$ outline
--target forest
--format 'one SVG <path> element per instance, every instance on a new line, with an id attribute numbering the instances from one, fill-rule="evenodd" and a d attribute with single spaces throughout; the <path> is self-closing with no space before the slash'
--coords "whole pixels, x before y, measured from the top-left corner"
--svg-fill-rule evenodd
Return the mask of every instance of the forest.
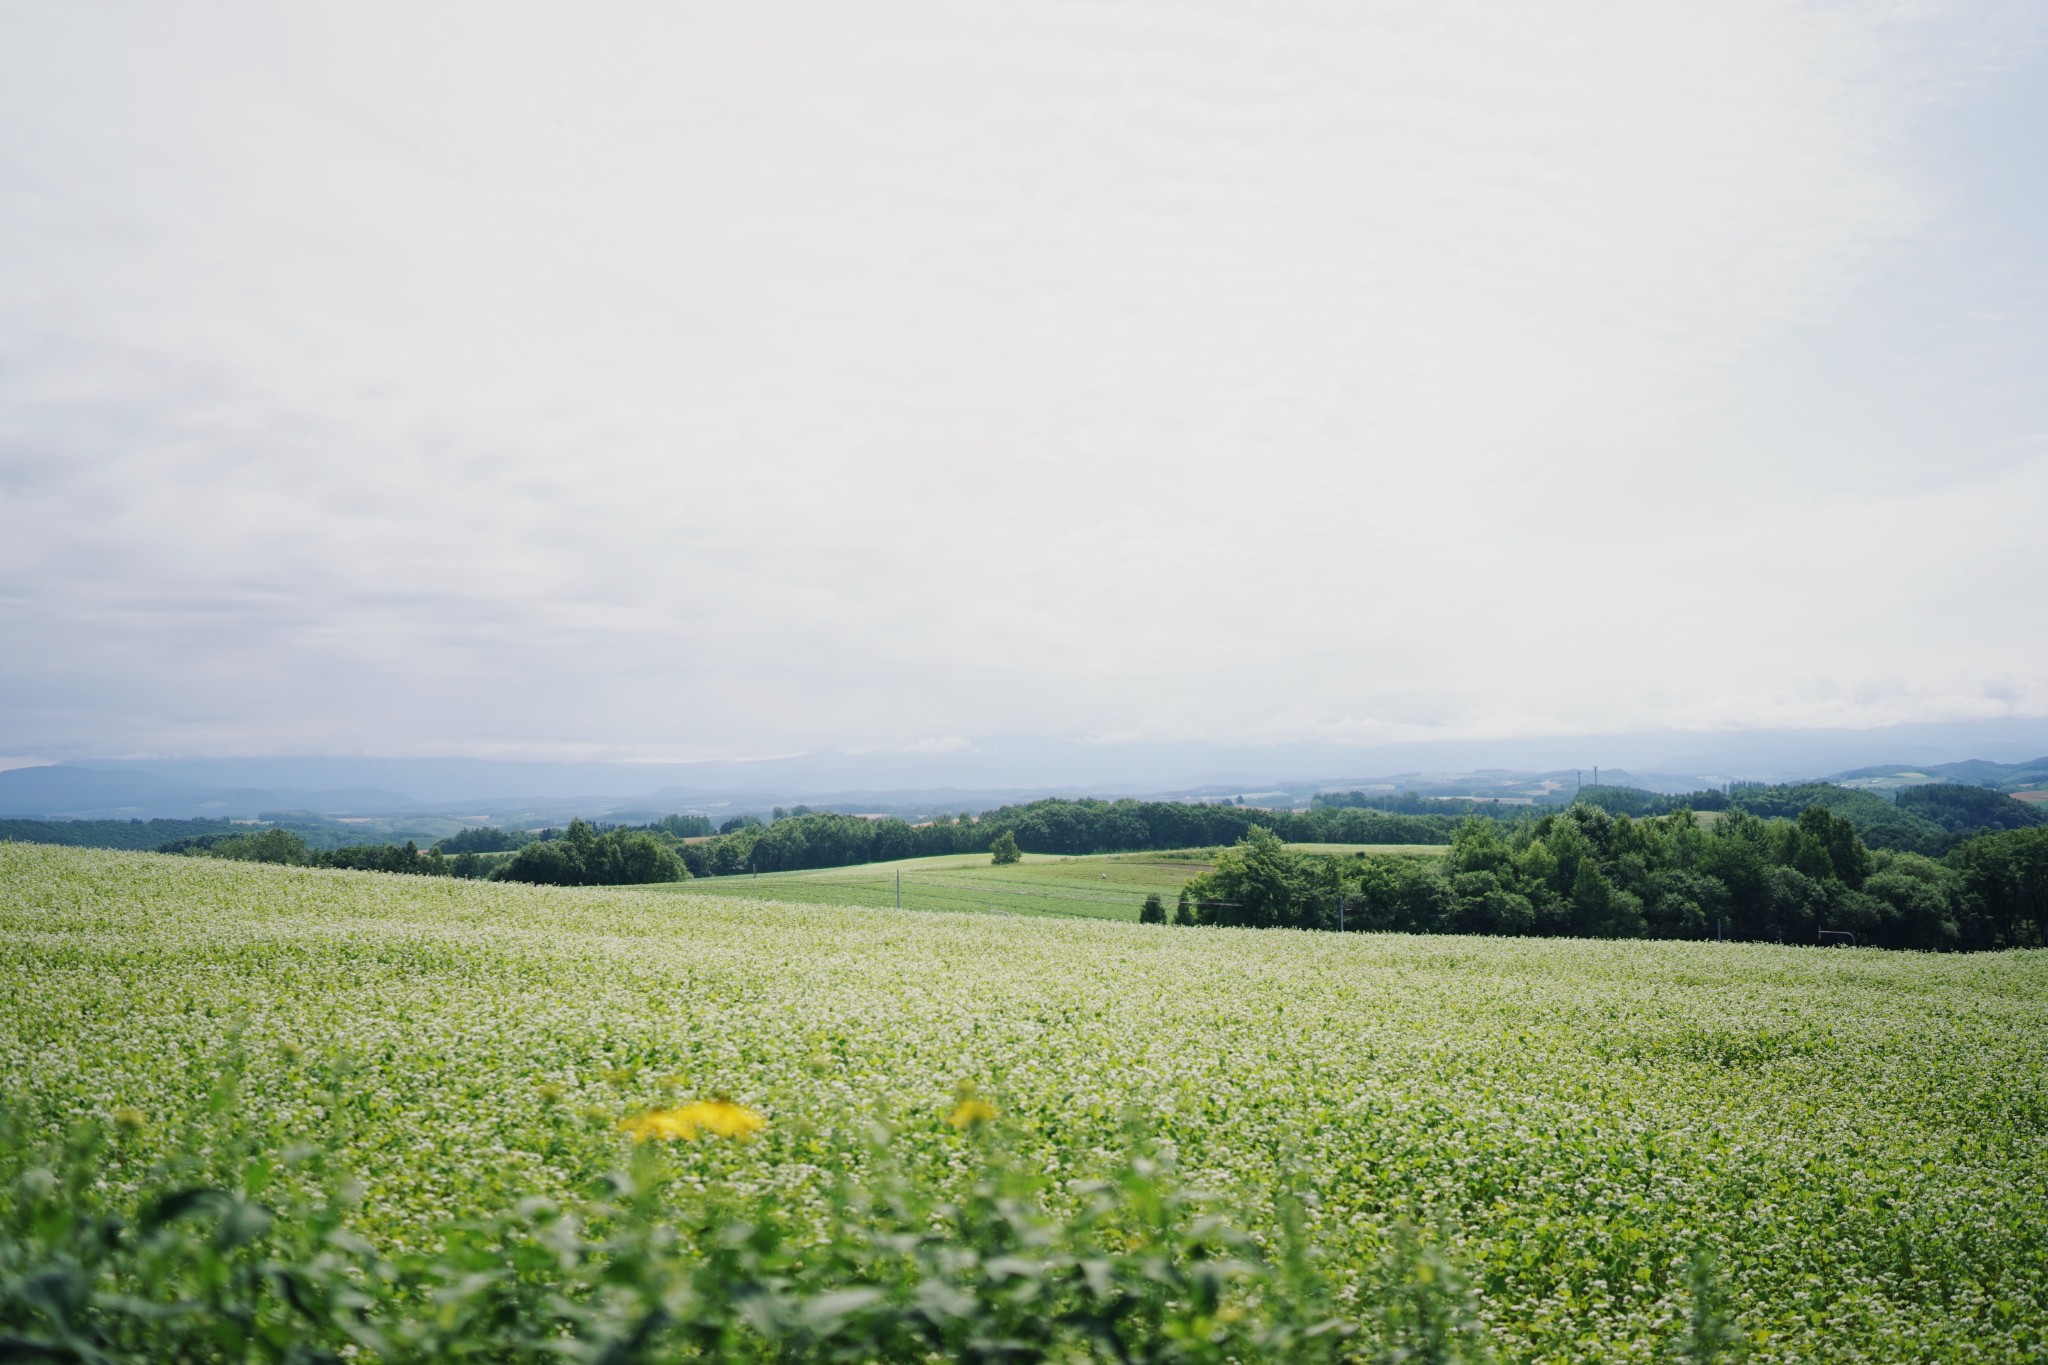
<path id="1" fill-rule="evenodd" d="M 1629 787 L 1588 785 L 1572 795 L 1572 803 L 1595 805 L 1613 815 L 1664 816 L 1685 808 L 1698 812 L 1737 810 L 1764 817 L 1790 818 L 1816 803 L 1850 820 L 1868 846 L 1938 856 L 1983 832 L 2035 827 L 2048 822 L 2048 812 L 1994 789 L 1955 783 L 1934 783 L 1902 788 L 1893 799 L 1824 781 L 1777 785 L 1743 783 L 1673 795 Z M 1354 792 L 1319 793 L 1312 802 L 1317 809 L 1441 810 L 1511 820 L 1528 820 L 1541 814 L 1541 808 L 1477 801 Z"/>
<path id="2" fill-rule="evenodd" d="M 313 848 L 297 831 L 273 828 L 253 831 L 244 829 L 228 834 L 206 834 L 182 837 L 165 845 L 159 851 L 240 861 L 438 876 L 466 875 L 458 866 L 460 859 L 449 859 L 437 848 L 421 851 L 413 840 L 400 844 L 357 844 L 334 849 Z"/>
<path id="3" fill-rule="evenodd" d="M 1461 824 L 1442 860 L 1364 855 L 1337 857 L 1297 854 L 1274 831 L 1256 828 L 1185 889 L 1174 923 L 1331 930 L 1630 938 L 1716 938 L 1814 944 L 1822 933 L 1851 935 L 1857 945 L 1933 950 L 1978 950 L 2039 945 L 2048 940 L 2048 827 L 1983 833 L 1965 840 L 1940 860 L 1913 851 L 1869 848 L 1848 819 L 1815 802 L 1787 820 L 1730 808 L 1706 825 L 1689 809 L 1638 819 L 1584 803 L 1513 825 L 1473 816 Z"/>
<path id="4" fill-rule="evenodd" d="M 243 828 L 226 819 L 116 819 L 60 820 L 9 818 L 0 820 L 0 841 L 9 841 L 113 849 L 162 851 L 173 842 L 198 838 L 229 837 Z"/>

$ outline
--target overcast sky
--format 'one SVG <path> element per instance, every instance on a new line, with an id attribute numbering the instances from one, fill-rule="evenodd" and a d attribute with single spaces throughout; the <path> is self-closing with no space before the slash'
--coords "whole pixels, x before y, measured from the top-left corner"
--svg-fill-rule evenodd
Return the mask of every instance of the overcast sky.
<path id="1" fill-rule="evenodd" d="M 1372 742 L 1677 727 L 1846 726 L 2048 713 L 2048 61 L 2039 6 L 1903 3 L 1173 4 L 221 5 L 0 4 L 0 755 L 351 753 L 685 758 L 957 743 L 965 736 Z"/>

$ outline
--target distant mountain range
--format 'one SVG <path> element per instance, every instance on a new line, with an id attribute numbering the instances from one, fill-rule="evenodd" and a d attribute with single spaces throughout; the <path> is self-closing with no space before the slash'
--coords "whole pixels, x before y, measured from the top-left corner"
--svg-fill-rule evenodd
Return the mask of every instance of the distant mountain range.
<path id="1" fill-rule="evenodd" d="M 1913 765 L 1881 765 L 1844 772 L 1831 779 L 1846 787 L 1876 791 L 1890 791 L 1904 787 L 1939 782 L 1986 787 L 2010 793 L 2048 790 L 2048 756 L 2019 763 L 2005 764 L 1975 759 L 1952 763 Z"/>
<path id="2" fill-rule="evenodd" d="M 12 769 L 0 773 L 0 816 L 91 818 L 179 818 L 252 816 L 264 810 L 303 809 L 329 813 L 374 812 L 408 809 L 418 804 L 405 794 L 379 789 L 320 790 L 215 787 L 134 769 L 107 769 L 66 764 Z"/>
<path id="3" fill-rule="evenodd" d="M 1735 781 L 1833 780 L 1876 791 L 1928 781 L 1956 781 L 2014 791 L 2048 786 L 2048 747 L 2048 719 L 1860 731 L 1760 731 L 1443 742 L 1389 746 L 1118 744 L 1003 737 L 915 749 L 689 763 L 564 763 L 332 757 L 78 761 L 0 771 L 0 818 L 251 818 L 287 810 L 348 819 L 416 815 L 505 824 L 564 820 L 575 814 L 621 820 L 692 811 L 722 815 L 796 805 L 908 815 L 991 807 L 1047 796 L 1151 796 L 1304 806 L 1315 792 L 1354 790 L 1523 801 L 1566 798 L 1579 784 L 1599 783 L 1678 793 Z"/>

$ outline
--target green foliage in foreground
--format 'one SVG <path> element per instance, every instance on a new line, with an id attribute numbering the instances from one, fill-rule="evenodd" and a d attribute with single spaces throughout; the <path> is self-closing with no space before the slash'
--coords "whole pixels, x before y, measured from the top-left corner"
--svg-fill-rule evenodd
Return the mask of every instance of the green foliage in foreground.
<path id="1" fill-rule="evenodd" d="M 59 1152 L 29 1154 L 0 1116 L 0 1359 L 107 1365 L 172 1359 L 304 1363 L 341 1360 L 595 1362 L 747 1359 L 1212 1362 L 1250 1359 L 1480 1361 L 1491 1356 L 1474 1294 L 1438 1251 L 1406 1232 L 1339 1297 L 1291 1199 L 1283 1197 L 1283 1238 L 1272 1255 L 1176 1179 L 1170 1154 L 1139 1148 L 1097 1177 L 1060 1186 L 970 1133 L 957 1142 L 965 1177 L 948 1193 L 924 1188 L 893 1166 L 878 1128 L 864 1178 L 828 1177 L 821 1219 L 768 1192 L 735 1193 L 723 1179 L 746 1155 L 648 1143 L 580 1199 L 526 1198 L 514 1208 L 434 1229 L 431 1250 L 383 1250 L 357 1230 L 361 1192 L 335 1177 L 340 1153 L 301 1143 L 280 1156 L 247 1139 L 227 1150 L 182 1151 L 155 1173 L 134 1208 L 109 1204 L 100 1179 L 122 1146 L 119 1126 L 84 1123 Z M 1713 1345 L 1712 1319 L 1703 1313 L 1687 1345 Z M 233 1105 L 232 1076 L 215 1083 L 216 1106 Z M 358 1100 L 342 1088 L 329 1096 L 339 1108 Z"/>
<path id="2" fill-rule="evenodd" d="M 562 889 L 28 846 L 0 846 L 0 1093 L 17 1126 L 1 1144 L 9 1174 L 41 1167 L 38 1223 L 6 1222 L 14 1332 L 49 1329 L 26 1305 L 69 1293 L 62 1257 L 118 1270 L 138 1298 L 246 1294 L 294 1322 L 281 1271 L 331 1253 L 358 1269 L 378 1330 L 506 1332 L 600 1310 L 614 1326 L 652 1283 L 680 1321 L 697 1321 L 687 1287 L 736 1226 L 775 1229 L 760 1269 L 707 1270 L 718 1287 L 744 1275 L 806 1299 L 874 1286 L 894 1305 L 937 1272 L 983 1299 L 947 1258 L 983 1236 L 925 1217 L 1021 1170 L 1053 1304 L 1086 1303 L 1065 1257 L 1124 1256 L 1132 1160 L 1156 1160 L 1159 1195 L 1201 1189 L 1249 1245 L 1206 1241 L 1191 1220 L 1167 1242 L 1183 1271 L 1223 1254 L 1263 1269 L 1235 1285 L 1247 1333 L 1341 1319 L 1370 1356 L 1387 1309 L 1440 1264 L 1469 1289 L 1431 1302 L 1506 1360 L 1661 1360 L 1692 1348 L 1694 1318 L 1760 1360 L 2032 1361 L 2048 1339 L 2048 955 L 1827 952 L 1773 945 L 1314 934 L 713 901 L 681 891 Z M 639 1176 L 620 1118 L 679 1100 L 719 1095 L 767 1116 L 754 1141 L 666 1148 L 661 1172 Z M 997 1107 L 1004 1160 L 990 1169 L 945 1118 L 965 1077 Z M 647 1189 L 659 1277 L 603 1268 Z M 134 1250 L 94 1251 L 59 1225 L 70 1217 L 119 1217 Z M 75 1129 L 117 1125 L 78 1178 L 57 1157 Z M 897 1180 L 924 1248 L 887 1262 L 874 1240 L 911 1235 L 889 1204 Z M 147 1211 L 179 1189 L 220 1189 L 145 1235 Z M 333 1217 L 369 1247 L 325 1237 L 319 1217 Z M 175 1239 L 147 1281 L 144 1242 Z M 1146 1293 L 1129 1266 L 1111 1275 L 1112 1292 Z M 1289 1247 L 1301 1247 L 1315 1278 L 1293 1280 Z M 1125 1115 L 1136 1110 L 1149 1130 L 1134 1150 Z M 836 1206 L 841 1182 L 872 1205 Z M 218 1263 L 190 1248 L 228 1242 Z"/>

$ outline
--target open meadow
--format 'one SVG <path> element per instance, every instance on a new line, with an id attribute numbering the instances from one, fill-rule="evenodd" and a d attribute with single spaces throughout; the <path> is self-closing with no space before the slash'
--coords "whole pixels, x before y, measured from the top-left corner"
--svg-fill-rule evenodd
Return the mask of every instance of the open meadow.
<path id="1" fill-rule="evenodd" d="M 1184 884 L 1211 869 L 1217 849 L 1189 849 L 1162 852 L 1075 856 L 1024 854 L 1016 864 L 995 866 L 986 853 L 941 855 L 810 870 L 700 879 L 663 885 L 662 889 L 683 895 L 778 900 L 796 903 L 881 907 L 973 913 L 1020 914 L 1137 921 L 1145 896 L 1158 893 L 1170 909 Z M 1435 845 L 1294 844 L 1296 851 L 1345 855 L 1365 853 L 1438 858 L 1445 848 Z"/>
<path id="2" fill-rule="evenodd" d="M 415 1357 L 390 1327 L 354 1358 L 433 1358 L 433 1333 L 505 1318 L 528 1290 L 566 1323 L 628 1294 L 630 1269 L 749 1255 L 772 1208 L 798 1248 L 775 1274 L 747 1272 L 761 1305 L 838 1253 L 850 1186 L 963 1190 L 983 1163 L 1008 1164 L 1039 1182 L 1034 1196 L 1056 1215 L 1088 1204 L 1091 1176 L 1170 1169 L 1249 1235 L 1239 1259 L 1292 1265 L 1323 1288 L 1324 1312 L 1364 1323 L 1352 1344 L 1229 1336 L 1280 1291 L 1231 1291 L 1191 1329 L 1162 1327 L 1133 1358 L 1366 1353 L 1376 1331 L 1435 1342 L 1420 1357 L 1651 1360 L 1718 1351 L 1764 1360 L 2037 1360 L 2048 1350 L 2048 953 L 1967 956 L 1649 941 L 1572 941 L 1220 930 L 1113 923 L 1184 873 L 1149 855 L 1003 868 L 937 859 L 905 881 L 954 875 L 963 899 L 1036 887 L 1073 897 L 1071 917 L 809 903 L 825 873 L 762 879 L 752 888 L 554 889 L 0 843 L 0 1282 L 34 1269 L 36 1248 L 68 1236 L 47 1194 L 62 1178 L 73 1200 L 166 1223 L 200 1205 L 149 1201 L 180 1185 L 221 1188 L 219 1230 L 209 1244 L 279 1258 L 247 1281 L 280 1314 L 347 1316 L 339 1299 L 303 1305 L 287 1243 L 295 1220 L 327 1218 L 320 1238 L 290 1244 L 312 1263 L 375 1254 L 401 1270 L 356 1274 L 362 1323 L 396 1321 L 407 1303 L 428 1304 Z M 766 1307 L 715 1340 L 661 1335 L 661 1323 L 694 1322 L 687 1272 L 642 1322 L 646 1358 L 783 1352 L 824 1359 L 831 1333 L 898 1300 L 934 1322 L 957 1290 L 845 1287 L 775 1319 Z M 597 1182 L 654 1223 L 707 1200 L 752 1200 L 752 1232 L 611 1243 L 577 1281 L 573 1222 L 547 1223 Z M 750 1141 L 634 1142 L 619 1121 L 691 1101 L 763 1120 Z M 517 1215 L 543 1230 L 465 1244 L 462 1221 Z M 1127 1263 L 1074 1264 L 1074 1295 Z M 579 1358 L 559 1341 L 491 1358 Z M 81 1289 L 71 1321 L 118 1313 Z M 1005 1291 L 1019 1324 L 1053 1303 Z M 83 1176 L 54 1175 L 67 1132 Z M 575 1302 L 542 1293 L 555 1276 L 584 1286 Z"/>

